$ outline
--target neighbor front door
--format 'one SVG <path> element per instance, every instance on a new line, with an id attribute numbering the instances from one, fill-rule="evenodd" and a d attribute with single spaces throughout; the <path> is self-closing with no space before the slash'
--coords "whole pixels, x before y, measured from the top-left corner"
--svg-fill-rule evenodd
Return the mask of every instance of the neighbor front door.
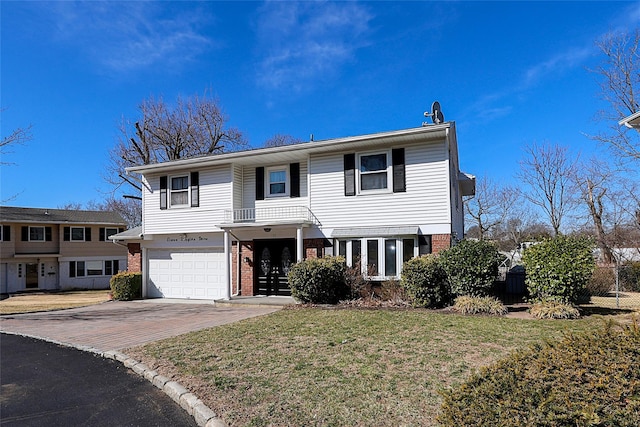
<path id="1" fill-rule="evenodd" d="M 38 263 L 26 263 L 26 288 L 29 289 L 38 288 Z"/>

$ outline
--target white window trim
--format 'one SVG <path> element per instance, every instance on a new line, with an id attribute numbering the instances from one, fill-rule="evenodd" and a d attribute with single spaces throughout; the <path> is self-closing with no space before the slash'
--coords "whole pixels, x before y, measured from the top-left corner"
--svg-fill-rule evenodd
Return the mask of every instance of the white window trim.
<path id="1" fill-rule="evenodd" d="M 265 194 L 267 198 L 272 198 L 289 197 L 291 184 L 290 181 L 290 173 L 288 165 L 281 165 L 279 166 L 274 166 L 265 168 Z M 272 194 L 271 189 L 270 172 L 280 172 L 285 171 L 285 192 Z"/>
<path id="2" fill-rule="evenodd" d="M 173 175 L 168 177 L 167 190 L 167 204 L 168 208 L 175 208 L 173 209 L 182 208 L 187 208 L 191 206 L 191 183 L 190 174 L 183 174 Z M 187 182 L 187 188 L 179 190 L 172 190 L 172 183 L 173 179 L 181 178 L 185 178 L 186 176 Z M 186 199 L 186 203 L 182 204 L 173 204 L 172 201 L 172 197 L 171 197 L 173 193 L 181 193 L 186 191 L 187 196 Z"/>
<path id="3" fill-rule="evenodd" d="M 28 231 L 28 241 L 31 242 L 45 242 L 46 240 L 46 227 L 42 226 L 29 226 Z M 41 229 L 42 229 L 42 237 L 44 237 L 40 240 L 33 240 L 31 237 L 31 230 L 36 228 Z"/>
<path id="4" fill-rule="evenodd" d="M 380 151 L 373 151 L 358 153 L 356 157 L 356 178 L 357 194 L 362 195 L 375 194 L 392 193 L 392 177 L 391 150 L 382 150 Z M 361 187 L 361 177 L 363 174 L 361 171 L 361 161 L 362 157 L 370 156 L 384 154 L 386 157 L 387 168 L 386 166 L 387 180 L 387 186 L 383 189 L 379 189 L 363 190 Z M 372 172 L 364 173 L 365 175 L 371 173 L 382 173 L 381 172 Z"/>

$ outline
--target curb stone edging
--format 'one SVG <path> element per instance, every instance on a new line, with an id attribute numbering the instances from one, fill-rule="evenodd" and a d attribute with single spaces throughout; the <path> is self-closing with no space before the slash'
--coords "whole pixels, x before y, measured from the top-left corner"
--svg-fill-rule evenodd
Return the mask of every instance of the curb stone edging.
<path id="1" fill-rule="evenodd" d="M 5 331 L 0 331 L 5 334 L 21 336 L 40 340 L 94 354 L 106 359 L 111 359 L 121 363 L 127 368 L 151 383 L 162 391 L 191 416 L 194 418 L 199 427 L 227 427 L 226 423 L 220 418 L 194 394 L 177 382 L 160 374 L 156 371 L 151 369 L 142 363 L 118 351 L 111 350 L 103 351 L 92 347 L 62 342 L 28 334 L 24 334 Z"/>

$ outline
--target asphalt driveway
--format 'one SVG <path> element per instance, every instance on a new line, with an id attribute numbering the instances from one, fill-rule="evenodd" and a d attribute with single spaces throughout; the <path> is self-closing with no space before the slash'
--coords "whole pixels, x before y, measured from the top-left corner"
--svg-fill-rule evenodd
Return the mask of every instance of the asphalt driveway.
<path id="1" fill-rule="evenodd" d="M 280 307 L 266 306 L 216 306 L 210 303 L 171 303 L 164 300 L 146 300 L 144 301 L 112 301 L 92 306 L 48 312 L 7 315 L 0 316 L 0 331 L 40 338 L 68 345 L 93 348 L 102 352 L 120 350 L 189 332 L 230 323 L 253 317 L 267 314 L 277 311 Z"/>

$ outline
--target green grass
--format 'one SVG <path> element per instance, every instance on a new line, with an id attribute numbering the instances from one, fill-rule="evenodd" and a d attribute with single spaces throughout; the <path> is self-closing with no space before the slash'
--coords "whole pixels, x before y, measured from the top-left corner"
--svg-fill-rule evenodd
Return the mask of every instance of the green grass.
<path id="1" fill-rule="evenodd" d="M 230 425 L 255 426 L 277 425 L 282 426 L 363 426 L 434 425 L 441 401 L 438 391 L 461 383 L 476 369 L 506 356 L 513 350 L 562 336 L 564 332 L 586 330 L 599 326 L 603 321 L 596 317 L 570 321 L 527 320 L 478 316 L 464 316 L 424 310 L 376 310 L 299 308 L 282 310 L 271 315 L 176 337 L 131 350 L 127 353 L 179 381 L 195 393 Z"/>

